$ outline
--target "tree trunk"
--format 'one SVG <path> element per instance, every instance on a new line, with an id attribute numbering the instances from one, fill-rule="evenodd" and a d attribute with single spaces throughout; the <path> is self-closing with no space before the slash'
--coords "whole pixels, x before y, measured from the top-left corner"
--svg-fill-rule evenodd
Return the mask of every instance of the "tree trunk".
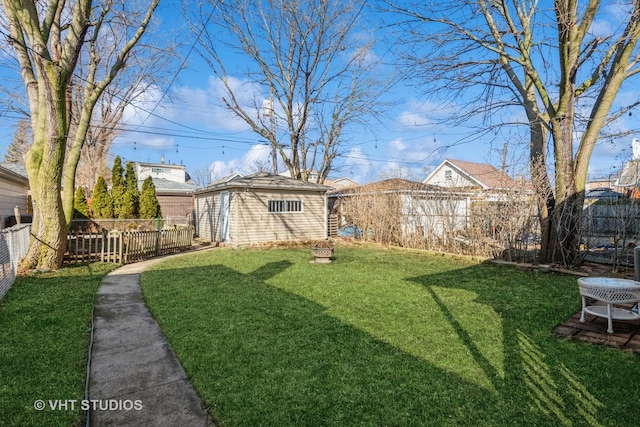
<path id="1" fill-rule="evenodd" d="M 27 269 L 36 269 L 47 270 L 59 268 L 62 263 L 65 250 L 66 238 L 68 231 L 62 212 L 61 202 L 59 190 L 59 185 L 51 185 L 47 191 L 37 191 L 33 193 L 34 207 L 34 221 L 32 225 L 32 243 L 36 242 L 40 244 L 31 244 L 29 251 L 23 262 L 22 268 Z"/>
<path id="2" fill-rule="evenodd" d="M 39 73 L 38 104 L 43 107 L 32 116 L 32 126 L 34 130 L 34 142 L 26 157 L 26 164 L 34 208 L 32 230 L 32 239 L 29 251 L 22 264 L 22 268 L 47 270 L 56 269 L 61 266 L 65 250 L 68 226 L 65 221 L 60 194 L 63 164 L 65 159 L 67 124 L 65 79 L 59 70 L 44 61 L 40 61 L 37 68 Z M 65 189 L 73 194 L 74 188 Z"/>
<path id="3" fill-rule="evenodd" d="M 50 152 L 46 150 L 31 149 L 27 157 L 27 168 L 32 190 L 33 209 L 32 240 L 29 251 L 23 262 L 22 267 L 26 269 L 41 269 L 46 270 L 59 268 L 62 263 L 65 250 L 66 238 L 68 227 L 64 218 L 60 193 L 60 186 L 62 170 L 62 158 L 64 154 L 64 136 Z"/>
<path id="4" fill-rule="evenodd" d="M 583 198 L 578 194 L 574 193 L 557 205 L 554 213 L 552 222 L 557 234 L 556 250 L 554 256 L 554 262 L 567 266 L 572 267 L 580 264 L 581 260 L 580 254 L 581 220 L 581 214 L 583 202 Z"/>

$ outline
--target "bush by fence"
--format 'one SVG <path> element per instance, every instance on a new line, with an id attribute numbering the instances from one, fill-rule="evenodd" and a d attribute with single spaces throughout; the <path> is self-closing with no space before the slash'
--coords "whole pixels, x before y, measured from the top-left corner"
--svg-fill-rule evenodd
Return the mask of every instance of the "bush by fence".
<path id="1" fill-rule="evenodd" d="M 0 231 L 0 300 L 3 298 L 15 281 L 18 266 L 23 257 L 27 254 L 29 245 L 31 224 L 21 224 Z"/>
<path id="2" fill-rule="evenodd" d="M 406 247 L 493 257 L 505 256 L 510 260 L 520 260 L 521 256 L 534 256 L 540 233 L 535 201 L 524 189 L 515 189 L 484 195 L 476 192 L 452 189 L 440 189 L 400 180 L 392 180 L 361 187 L 332 196 L 331 205 L 332 213 L 338 216 L 337 223 L 359 231 L 356 237 L 366 240 Z"/>

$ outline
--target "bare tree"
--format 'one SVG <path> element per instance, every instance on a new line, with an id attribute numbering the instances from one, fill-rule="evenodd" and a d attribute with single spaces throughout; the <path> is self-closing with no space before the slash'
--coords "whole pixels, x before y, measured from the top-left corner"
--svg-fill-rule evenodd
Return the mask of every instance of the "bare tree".
<path id="1" fill-rule="evenodd" d="M 522 108 L 530 131 L 529 168 L 539 203 L 542 232 L 541 261 L 572 265 L 579 262 L 580 216 L 584 200 L 584 191 L 590 157 L 605 126 L 639 104 L 638 98 L 624 105 L 616 103 L 616 97 L 626 81 L 639 72 L 637 42 L 640 35 L 640 1 L 626 1 L 615 3 L 620 12 L 616 17 L 608 16 L 613 28 L 608 34 L 599 34 L 593 25 L 597 18 L 607 21 L 606 10 L 599 1 L 555 0 L 553 4 L 512 0 L 457 0 L 411 4 L 387 1 L 405 20 L 397 25 L 404 26 L 406 41 L 404 59 L 430 96 L 443 101 L 455 100 L 460 108 L 450 118 L 452 123 L 465 123 L 473 116 L 483 116 L 479 127 L 484 130 L 497 126 L 521 124 L 512 120 L 513 107 Z"/>
<path id="2" fill-rule="evenodd" d="M 22 119 L 17 122 L 17 125 L 13 140 L 7 149 L 7 153 L 5 154 L 4 161 L 8 163 L 16 163 L 22 165 L 26 164 L 24 158 L 31 145 L 31 135 L 29 121 Z"/>
<path id="3" fill-rule="evenodd" d="M 277 172 L 277 156 L 281 158 L 293 178 L 307 180 L 313 171 L 318 171 L 318 182 L 324 182 L 335 160 L 340 154 L 347 130 L 351 125 L 373 119 L 380 106 L 378 99 L 383 87 L 372 72 L 378 64 L 373 55 L 373 41 L 363 39 L 358 31 L 364 5 L 363 1 L 291 0 L 257 1 L 231 0 L 223 2 L 208 2 L 192 20 L 194 30 L 200 37 L 201 54 L 223 85 L 226 93 L 222 100 L 225 105 L 271 145 L 273 168 Z M 251 98 L 247 94 L 262 92 L 262 88 L 266 88 L 268 96 L 256 95 Z M 238 88 L 234 75 L 243 78 L 245 83 Z"/>
<path id="4" fill-rule="evenodd" d="M 191 177 L 198 187 L 202 188 L 206 187 L 210 185 L 215 181 L 222 178 L 221 174 L 214 169 L 212 164 L 205 167 L 193 169 L 191 173 Z"/>
<path id="5" fill-rule="evenodd" d="M 29 252 L 23 264 L 24 268 L 56 269 L 61 265 L 65 247 L 66 235 L 73 213 L 75 174 L 95 105 L 108 87 L 125 66 L 130 53 L 144 34 L 159 0 L 152 0 L 140 10 L 136 9 L 137 4 L 109 1 L 102 3 L 87 0 L 42 2 L 31 0 L 1 0 L 10 28 L 9 41 L 15 52 L 27 93 L 34 141 L 25 159 L 34 202 L 33 237 Z M 84 101 L 78 115 L 77 128 L 70 134 L 73 90 L 82 90 Z M 74 74 L 78 72 L 78 62 L 83 50 L 87 56 L 87 66 L 78 82 L 83 86 L 76 88 L 71 85 Z M 99 39 L 109 40 L 112 48 L 107 56 L 96 48 Z M 105 63 L 107 72 L 102 73 L 101 63 Z M 64 181 L 64 200 L 60 193 Z"/>
<path id="6" fill-rule="evenodd" d="M 76 171 L 75 178 L 76 185 L 81 185 L 92 189 L 99 176 L 110 176 L 110 170 L 108 158 L 110 148 L 114 139 L 123 132 L 123 117 L 127 108 L 131 108 L 138 102 L 147 100 L 148 94 L 167 86 L 171 77 L 175 74 L 175 69 L 169 62 L 176 59 L 176 47 L 163 43 L 159 46 L 147 44 L 133 51 L 128 55 L 127 66 L 118 73 L 99 99 L 93 111 Z M 70 134 L 75 134 L 80 125 L 81 113 L 85 100 L 85 91 L 73 89 L 72 93 Z M 81 54 L 75 76 L 72 80 L 72 88 L 79 88 L 83 86 L 80 76 L 85 76 L 85 70 L 92 68 L 90 56 Z M 109 39 L 97 38 L 93 48 L 97 53 L 97 58 L 107 58 L 110 53 Z M 110 65 L 108 61 L 99 61 L 98 66 L 103 68 L 100 74 L 106 74 Z"/>

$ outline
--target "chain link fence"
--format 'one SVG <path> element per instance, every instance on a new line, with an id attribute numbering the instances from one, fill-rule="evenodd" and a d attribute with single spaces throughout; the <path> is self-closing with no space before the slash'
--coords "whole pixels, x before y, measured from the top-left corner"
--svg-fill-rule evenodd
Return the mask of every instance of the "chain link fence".
<path id="1" fill-rule="evenodd" d="M 16 225 L 8 229 L 0 230 L 0 301 L 3 298 L 15 281 L 16 276 L 19 263 L 27 253 L 29 245 L 31 224 L 24 224 L 22 225 Z"/>

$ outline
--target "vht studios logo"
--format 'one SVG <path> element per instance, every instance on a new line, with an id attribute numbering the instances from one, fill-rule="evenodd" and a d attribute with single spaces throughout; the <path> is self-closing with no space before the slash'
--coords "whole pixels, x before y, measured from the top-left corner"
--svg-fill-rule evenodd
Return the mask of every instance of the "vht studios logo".
<path id="1" fill-rule="evenodd" d="M 36 400 L 33 405 L 36 410 L 41 411 L 47 409 L 53 411 L 60 411 L 75 410 L 78 408 L 85 411 L 87 410 L 118 411 L 129 411 L 133 410 L 138 411 L 143 408 L 142 401 L 138 400 L 117 400 L 113 399 L 105 400 L 66 400 L 57 399 L 48 401 L 40 400 Z"/>

